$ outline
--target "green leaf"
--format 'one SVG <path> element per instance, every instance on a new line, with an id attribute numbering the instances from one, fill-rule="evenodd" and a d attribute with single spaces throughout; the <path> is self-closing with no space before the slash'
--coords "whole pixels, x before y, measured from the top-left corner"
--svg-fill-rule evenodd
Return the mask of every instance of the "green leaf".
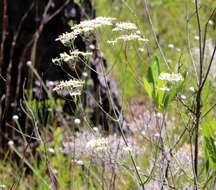
<path id="1" fill-rule="evenodd" d="M 61 146 L 61 143 L 63 139 L 63 133 L 62 128 L 59 127 L 55 129 L 54 134 L 54 147 L 58 147 Z"/>
<path id="2" fill-rule="evenodd" d="M 156 106 L 159 107 L 159 98 L 158 91 L 154 90 L 153 93 L 153 99 Z"/>
<path id="3" fill-rule="evenodd" d="M 161 107 L 163 107 L 163 99 L 164 95 L 166 92 L 167 91 L 161 90 L 159 89 L 167 87 L 166 86 L 166 82 L 163 80 L 158 80 L 157 88 L 158 100 L 158 105 Z"/>
<path id="4" fill-rule="evenodd" d="M 165 93 L 163 97 L 163 106 L 165 110 L 168 106 L 170 102 L 170 94 L 169 93 Z"/>
<path id="5" fill-rule="evenodd" d="M 213 131 L 215 124 L 216 126 L 216 121 L 208 121 L 202 124 L 202 128 L 203 136 L 209 137 L 213 137 L 214 135 L 214 129 Z"/>
<path id="6" fill-rule="evenodd" d="M 211 137 L 204 137 L 204 141 L 206 154 L 206 158 L 209 162 L 210 166 L 215 170 L 216 170 L 216 148 L 214 144 L 214 139 Z"/>
<path id="7" fill-rule="evenodd" d="M 155 84 L 154 79 L 152 74 L 152 70 L 151 67 L 149 67 L 147 73 L 147 78 L 148 82 L 152 84 L 153 87 L 155 87 Z"/>
<path id="8" fill-rule="evenodd" d="M 160 73 L 160 66 L 159 61 L 157 57 L 156 56 L 153 64 L 152 64 L 151 68 L 153 79 L 155 83 L 156 84 L 158 80 Z"/>
<path id="9" fill-rule="evenodd" d="M 162 100 L 164 108 L 167 108 L 170 103 L 172 102 L 176 95 L 178 90 L 177 88 L 172 88 L 170 91 L 165 93 L 163 97 L 163 100 Z"/>
<path id="10" fill-rule="evenodd" d="M 216 170 L 216 147 L 214 143 L 215 142 L 214 137 L 214 132 L 213 128 L 216 124 L 215 120 L 210 122 L 206 122 L 202 124 L 202 129 L 204 145 L 205 152 L 206 168 L 207 171 L 209 166 L 215 170 Z"/>
<path id="11" fill-rule="evenodd" d="M 153 94 L 153 90 L 149 82 L 145 79 L 144 80 L 144 87 L 150 97 L 153 98 L 152 96 Z"/>
<path id="12" fill-rule="evenodd" d="M 155 57 L 153 62 L 150 68 L 148 68 L 147 75 L 147 81 L 145 78 L 144 82 L 145 88 L 149 95 L 153 100 L 154 102 L 159 108 L 161 100 L 162 99 L 159 91 L 158 90 L 158 80 L 160 73 L 160 67 L 159 62 L 157 57 Z"/>
<path id="13" fill-rule="evenodd" d="M 147 77 L 148 81 L 153 84 L 153 87 L 156 88 L 158 79 L 160 74 L 160 67 L 159 62 L 157 57 L 155 57 L 154 61 L 149 69 L 148 68 Z"/>

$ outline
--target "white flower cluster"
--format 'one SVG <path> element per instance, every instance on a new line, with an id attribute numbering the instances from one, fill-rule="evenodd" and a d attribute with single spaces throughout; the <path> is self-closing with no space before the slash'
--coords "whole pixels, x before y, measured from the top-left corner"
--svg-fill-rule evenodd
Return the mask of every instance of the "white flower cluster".
<path id="1" fill-rule="evenodd" d="M 173 49 L 175 46 L 172 44 L 168 44 L 168 48 Z"/>
<path id="2" fill-rule="evenodd" d="M 174 74 L 166 73 L 161 73 L 159 77 L 160 80 L 164 80 L 168 81 L 173 82 L 183 81 L 184 80 L 181 74 L 177 73 L 177 74 L 172 73 Z"/>
<path id="3" fill-rule="evenodd" d="M 130 34 L 126 35 L 122 35 L 118 37 L 114 40 L 107 41 L 107 43 L 114 45 L 118 40 L 128 41 L 137 40 L 143 42 L 147 42 L 150 40 L 141 37 L 140 35 L 136 34 Z"/>
<path id="4" fill-rule="evenodd" d="M 144 42 L 148 42 L 149 40 L 142 37 L 141 35 L 141 31 L 139 30 L 137 30 L 137 28 L 136 24 L 128 22 L 123 22 L 119 23 L 116 23 L 116 27 L 111 30 L 114 31 L 121 31 L 136 30 L 135 32 L 128 34 L 128 31 L 127 34 L 119 36 L 114 40 L 109 40 L 106 42 L 113 45 L 118 41 L 129 41 L 136 40 Z"/>
<path id="5" fill-rule="evenodd" d="M 100 138 L 96 139 L 93 139 L 89 141 L 86 145 L 86 148 L 96 152 L 99 152 L 107 149 L 107 145 L 108 143 L 106 139 L 104 138 Z"/>
<path id="6" fill-rule="evenodd" d="M 91 20 L 83 21 L 79 24 L 72 27 L 72 32 L 68 32 L 63 34 L 59 36 L 56 40 L 60 40 L 66 46 L 71 44 L 71 40 L 72 41 L 80 34 L 93 31 L 97 28 L 107 25 L 112 25 L 112 22 L 117 19 L 116 18 L 108 17 L 98 17 L 96 18 Z"/>
<path id="7" fill-rule="evenodd" d="M 62 90 L 66 90 L 71 94 L 69 95 L 73 96 L 81 95 L 81 90 L 83 86 L 84 82 L 80 80 L 70 79 L 72 80 L 66 81 L 61 81 L 59 85 L 58 85 L 52 90 L 58 92 L 59 94 Z"/>
<path id="8" fill-rule="evenodd" d="M 121 40 L 126 41 L 136 40 L 146 42 L 148 42 L 148 39 L 143 38 L 139 35 L 135 34 L 130 34 L 128 35 L 124 35 L 117 37 L 117 40 Z"/>
<path id="9" fill-rule="evenodd" d="M 96 17 L 95 19 L 83 21 L 79 24 L 74 26 L 75 27 L 70 28 L 73 29 L 79 29 L 92 28 L 92 29 L 100 27 L 104 25 L 113 25 L 112 23 L 115 19 L 116 21 L 116 18 L 110 17 Z"/>
<path id="10" fill-rule="evenodd" d="M 61 66 L 63 63 L 63 62 L 72 63 L 73 59 L 74 61 L 74 56 L 72 56 L 68 54 L 65 52 L 64 53 L 60 53 L 60 57 L 58 58 L 52 59 L 52 62 L 57 65 Z"/>
<path id="11" fill-rule="evenodd" d="M 164 87 L 159 89 L 162 91 L 168 91 L 166 92 L 170 91 L 170 88 Z"/>
<path id="12" fill-rule="evenodd" d="M 90 52 L 82 52 L 78 50 L 73 50 L 75 51 L 70 51 L 70 52 L 68 55 L 66 52 L 62 53 L 60 53 L 60 57 L 58 58 L 52 59 L 52 62 L 57 65 L 61 65 L 60 66 L 65 62 L 69 64 L 71 64 L 75 63 L 74 61 L 80 56 L 78 55 L 86 56 L 90 56 L 93 54 Z M 73 64 L 72 66 L 74 66 Z"/>
<path id="13" fill-rule="evenodd" d="M 92 52 L 84 52 L 77 50 L 73 50 L 75 51 L 70 51 L 70 55 L 77 56 L 81 55 L 84 56 L 91 56 L 92 54 Z"/>
<path id="14" fill-rule="evenodd" d="M 112 31 L 116 31 L 129 30 L 136 30 L 137 28 L 137 26 L 133 23 L 127 22 L 123 22 L 121 23 L 116 23 L 116 27 L 113 29 L 112 30 Z"/>

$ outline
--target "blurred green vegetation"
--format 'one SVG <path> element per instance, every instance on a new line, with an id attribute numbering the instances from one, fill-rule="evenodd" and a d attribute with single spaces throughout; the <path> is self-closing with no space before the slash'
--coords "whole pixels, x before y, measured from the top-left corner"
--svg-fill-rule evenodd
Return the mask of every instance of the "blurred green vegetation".
<path id="1" fill-rule="evenodd" d="M 147 71 L 148 67 L 152 62 L 152 57 L 157 56 L 160 60 L 162 69 L 166 71 L 167 69 L 161 56 L 153 35 L 146 10 L 146 5 L 144 0 L 115 0 L 111 1 L 103 0 L 94 0 L 97 12 L 97 16 L 108 16 L 117 18 L 117 22 L 131 22 L 136 24 L 143 35 L 150 40 L 147 44 L 132 42 L 128 43 L 127 62 L 125 59 L 125 52 L 122 43 L 115 44 L 114 46 L 106 43 L 107 40 L 115 39 L 116 33 L 109 30 L 101 30 L 98 36 L 100 44 L 105 56 L 109 63 L 110 69 L 116 80 L 121 93 L 123 94 L 128 101 L 135 97 L 138 98 L 143 95 L 142 79 Z M 196 18 L 194 13 L 195 7 L 194 1 L 182 0 L 152 0 L 148 2 L 148 6 L 153 25 L 152 27 L 156 34 L 159 42 L 166 58 L 170 62 L 170 66 L 173 68 L 179 63 L 186 67 L 191 66 L 191 62 L 188 50 L 188 38 L 191 44 L 191 47 L 198 47 L 198 40 L 193 39 L 198 35 L 197 29 Z M 200 10 L 200 15 L 202 27 L 204 27 L 216 4 L 216 2 L 211 0 L 207 0 L 205 1 L 201 1 Z M 209 27 L 209 35 L 214 39 L 215 24 Z M 175 47 L 171 49 L 167 46 L 172 43 Z M 139 48 L 144 48 L 144 51 L 139 51 Z"/>

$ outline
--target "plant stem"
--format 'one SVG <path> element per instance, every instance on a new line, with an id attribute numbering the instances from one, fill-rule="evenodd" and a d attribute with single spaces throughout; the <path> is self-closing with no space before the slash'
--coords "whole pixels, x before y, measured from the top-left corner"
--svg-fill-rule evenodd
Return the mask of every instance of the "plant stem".
<path id="1" fill-rule="evenodd" d="M 202 89 L 199 89 L 199 90 L 196 97 L 196 106 L 195 123 L 195 132 L 194 147 L 195 145 L 194 154 L 194 189 L 196 190 L 198 189 L 197 185 L 198 181 L 198 158 L 199 146 L 198 142 L 199 138 L 199 127 L 200 123 L 201 107 L 201 101 Z"/>
<path id="2" fill-rule="evenodd" d="M 196 101 L 195 120 L 195 130 L 194 149 L 194 189 L 197 190 L 198 188 L 198 184 L 197 186 L 198 180 L 198 162 L 199 144 L 199 128 L 200 124 L 201 106 L 202 87 L 203 73 L 203 66 L 204 50 L 206 50 L 202 48 L 202 35 L 200 19 L 199 12 L 198 4 L 198 0 L 195 0 L 195 8 L 197 21 L 199 37 L 199 54 L 200 58 L 199 63 L 199 72 L 198 91 L 196 97 Z"/>

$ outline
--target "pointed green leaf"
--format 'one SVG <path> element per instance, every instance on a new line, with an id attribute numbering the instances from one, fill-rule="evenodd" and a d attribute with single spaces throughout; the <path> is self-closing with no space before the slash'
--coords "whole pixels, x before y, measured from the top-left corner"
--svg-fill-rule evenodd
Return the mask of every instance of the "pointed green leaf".
<path id="1" fill-rule="evenodd" d="M 154 98 L 152 96 L 153 92 L 152 88 L 149 82 L 145 79 L 144 80 L 144 87 L 146 91 L 151 98 Z"/>

